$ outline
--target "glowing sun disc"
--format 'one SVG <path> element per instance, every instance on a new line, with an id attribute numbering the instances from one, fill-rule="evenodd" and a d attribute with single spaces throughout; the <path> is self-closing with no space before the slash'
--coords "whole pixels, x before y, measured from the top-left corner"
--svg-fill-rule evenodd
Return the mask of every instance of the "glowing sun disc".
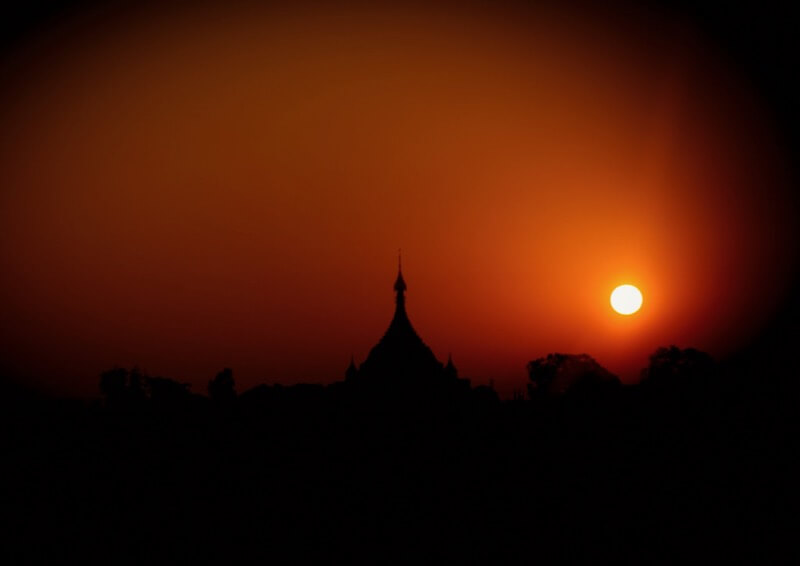
<path id="1" fill-rule="evenodd" d="M 624 315 L 631 315 L 638 311 L 641 307 L 643 299 L 642 295 L 638 288 L 632 285 L 627 284 L 616 287 L 612 292 L 610 298 L 610 302 L 613 309 L 618 313 Z"/>

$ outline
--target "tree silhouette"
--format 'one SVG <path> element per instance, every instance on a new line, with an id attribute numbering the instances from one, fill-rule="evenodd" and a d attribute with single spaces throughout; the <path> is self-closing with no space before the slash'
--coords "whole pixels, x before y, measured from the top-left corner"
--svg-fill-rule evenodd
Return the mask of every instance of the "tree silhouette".
<path id="1" fill-rule="evenodd" d="M 645 390 L 653 392 L 657 391 L 660 395 L 703 398 L 710 392 L 715 383 L 716 365 L 712 357 L 708 354 L 694 348 L 682 349 L 674 345 L 667 347 L 659 347 L 650 357 L 648 367 L 641 371 L 641 384 Z"/>
<path id="2" fill-rule="evenodd" d="M 127 395 L 130 402 L 135 403 L 140 403 L 145 401 L 147 397 L 145 389 L 145 383 L 147 380 L 147 376 L 143 374 L 139 368 L 135 366 L 128 372 L 128 380 Z"/>
<path id="3" fill-rule="evenodd" d="M 216 375 L 214 379 L 210 380 L 208 384 L 208 389 L 209 397 L 216 403 L 221 405 L 228 404 L 234 401 L 236 397 L 235 384 L 232 369 L 225 368 Z"/>
<path id="4" fill-rule="evenodd" d="M 674 345 L 659 348 L 649 357 L 649 366 L 641 372 L 641 378 L 642 384 L 651 387 L 665 388 L 697 385 L 712 375 L 715 370 L 715 362 L 709 354 L 694 348 L 682 349 Z"/>
<path id="5" fill-rule="evenodd" d="M 177 407 L 187 402 L 190 396 L 189 384 L 178 382 L 169 378 L 157 377 L 148 377 L 147 382 L 150 393 L 150 399 L 153 405 L 166 408 Z"/>
<path id="6" fill-rule="evenodd" d="M 101 373 L 99 386 L 101 393 L 105 396 L 107 405 L 118 405 L 124 402 L 126 398 L 129 371 L 124 368 L 116 367 Z"/>
<path id="7" fill-rule="evenodd" d="M 574 392 L 582 392 L 608 386 L 616 386 L 620 383 L 617 377 L 612 374 L 587 354 L 576 354 L 550 353 L 546 357 L 538 358 L 528 363 L 527 368 L 530 382 L 528 386 L 529 396 L 533 398 L 544 394 Z"/>

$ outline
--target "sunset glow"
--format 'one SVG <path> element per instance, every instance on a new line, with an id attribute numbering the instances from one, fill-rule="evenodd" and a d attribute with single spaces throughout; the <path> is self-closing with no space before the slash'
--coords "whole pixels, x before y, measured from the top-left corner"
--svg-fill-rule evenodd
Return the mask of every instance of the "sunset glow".
<path id="1" fill-rule="evenodd" d="M 137 11 L 93 25 L 77 20 L 29 41 L 4 62 L 0 167 L 3 173 L 0 307 L 3 311 L 2 358 L 6 368 L 52 390 L 92 395 L 100 371 L 120 364 L 194 383 L 198 391 L 222 367 L 233 367 L 242 388 L 264 381 L 331 381 L 341 378 L 351 356 L 362 361 L 391 320 L 397 249 L 402 246 L 409 318 L 440 360 L 450 352 L 462 375 L 506 392 L 524 382 L 526 362 L 552 351 L 586 352 L 630 383 L 659 344 L 690 344 L 720 356 L 752 337 L 783 295 L 785 274 L 793 267 L 784 157 L 758 98 L 723 58 L 679 22 L 606 21 L 543 8 L 520 18 L 473 9 L 447 13 L 422 7 L 360 9 L 220 7 Z M 647 293 L 647 306 L 634 317 L 618 317 L 608 310 L 608 291 L 622 280 L 635 280 Z"/>

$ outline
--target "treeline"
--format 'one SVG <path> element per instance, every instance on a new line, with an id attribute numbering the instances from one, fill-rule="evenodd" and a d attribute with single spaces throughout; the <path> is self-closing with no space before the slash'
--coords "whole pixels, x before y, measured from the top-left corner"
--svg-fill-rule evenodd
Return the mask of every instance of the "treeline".
<path id="1" fill-rule="evenodd" d="M 390 382 L 376 379 L 369 383 L 336 382 L 330 385 L 302 384 L 289 386 L 261 384 L 238 394 L 232 369 L 226 367 L 207 383 L 207 395 L 192 393 L 190 384 L 158 376 L 149 376 L 138 368 L 116 367 L 101 373 L 99 388 L 106 406 L 113 409 L 142 407 L 148 404 L 160 408 L 213 407 L 231 409 L 239 402 L 247 404 L 290 402 L 300 402 L 306 397 L 311 404 L 328 398 L 340 400 L 344 397 L 362 398 L 363 402 L 400 400 L 410 403 L 421 403 L 430 398 L 488 403 L 499 403 L 499 398 L 492 386 L 469 387 L 469 380 L 460 379 L 441 382 L 436 380 L 410 379 L 407 384 L 395 379 Z M 587 354 L 552 353 L 527 363 L 529 381 L 525 390 L 516 390 L 513 401 L 534 401 L 539 403 L 563 395 L 570 397 L 607 396 L 619 391 L 624 387 L 619 379 Z M 720 392 L 721 383 L 717 365 L 708 354 L 693 348 L 682 349 L 674 345 L 659 348 L 650 356 L 649 365 L 641 371 L 640 388 L 656 395 L 706 398 L 709 393 Z"/>
<path id="2" fill-rule="evenodd" d="M 787 376 L 752 365 L 717 363 L 700 351 L 670 346 L 654 351 L 638 385 L 626 386 L 587 355 L 554 353 L 530 362 L 528 388 L 509 401 L 500 401 L 490 386 L 466 387 L 460 380 L 403 389 L 399 382 L 265 385 L 238 392 L 233 372 L 225 368 L 209 381 L 206 395 L 193 393 L 188 385 L 133 369 L 113 368 L 99 377 L 103 400 L 97 403 L 7 402 L 2 412 L 5 465 L 1 496 L 7 537 L 0 554 L 2 564 L 99 562 L 116 564 L 205 563 L 575 563 L 674 564 L 690 562 L 771 564 L 788 562 L 787 551 L 795 550 L 793 524 L 786 521 L 796 444 L 794 403 L 773 386 Z"/>

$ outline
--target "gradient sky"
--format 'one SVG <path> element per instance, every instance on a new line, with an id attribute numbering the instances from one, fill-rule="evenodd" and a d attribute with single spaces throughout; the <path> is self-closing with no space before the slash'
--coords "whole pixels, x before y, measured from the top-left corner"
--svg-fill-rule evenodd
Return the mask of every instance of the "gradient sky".
<path id="1" fill-rule="evenodd" d="M 332 381 L 341 378 L 352 353 L 360 363 L 385 330 L 392 315 L 397 248 L 402 248 L 409 318 L 440 359 L 451 353 L 462 375 L 480 384 L 492 379 L 503 393 L 524 384 L 526 361 L 553 351 L 587 353 L 630 382 L 658 345 L 695 346 L 722 357 L 757 333 L 785 294 L 794 256 L 787 165 L 768 106 L 721 50 L 681 19 L 640 13 L 613 17 L 577 10 L 450 9 L 291 5 L 261 8 L 236 4 L 80 13 L 22 38 L 2 59 L 0 155 L 0 293 L 2 370 L 49 390 L 78 395 L 95 394 L 99 372 L 115 365 L 139 365 L 148 372 L 190 382 L 199 393 L 221 367 L 231 366 L 241 390 L 260 382 Z M 644 294 L 644 308 L 631 318 L 615 314 L 608 305 L 610 290 L 622 283 L 636 284 Z"/>

